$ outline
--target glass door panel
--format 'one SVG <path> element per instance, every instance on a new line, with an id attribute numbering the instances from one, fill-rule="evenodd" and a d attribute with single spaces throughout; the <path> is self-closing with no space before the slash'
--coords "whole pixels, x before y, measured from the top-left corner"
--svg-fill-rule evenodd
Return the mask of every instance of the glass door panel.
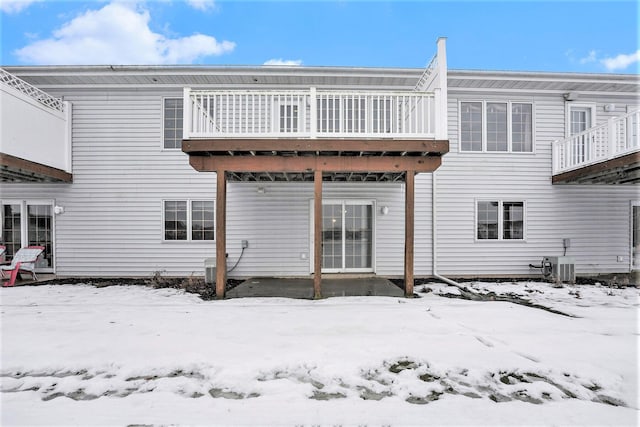
<path id="1" fill-rule="evenodd" d="M 373 237 L 372 205 L 351 205 L 347 204 L 345 207 L 345 263 L 344 268 L 349 269 L 360 269 L 372 267 L 372 235 Z"/>
<path id="2" fill-rule="evenodd" d="M 21 248 L 21 204 L 2 204 L 2 244 L 6 246 L 5 260 L 10 261 L 15 253 Z"/>
<path id="3" fill-rule="evenodd" d="M 373 205 L 370 201 L 364 203 L 344 201 L 328 202 L 323 203 L 322 236 L 322 270 L 329 273 L 352 272 L 362 272 L 373 271 Z"/>
<path id="4" fill-rule="evenodd" d="M 27 246 L 32 246 L 36 245 L 45 247 L 44 252 L 36 264 L 36 268 L 41 269 L 49 269 L 53 267 L 53 214 L 51 205 L 37 204 L 27 204 L 27 233 L 28 239 Z"/>
<path id="5" fill-rule="evenodd" d="M 342 209 L 342 204 L 324 204 L 323 209 L 322 240 L 322 268 L 330 270 L 338 270 L 343 268 L 343 232 Z"/>

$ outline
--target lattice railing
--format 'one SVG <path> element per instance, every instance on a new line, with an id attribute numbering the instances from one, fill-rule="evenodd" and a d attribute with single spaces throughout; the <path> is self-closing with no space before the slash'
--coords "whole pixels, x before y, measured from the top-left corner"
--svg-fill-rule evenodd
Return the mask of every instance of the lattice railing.
<path id="1" fill-rule="evenodd" d="M 64 113 L 64 104 L 62 100 L 54 97 L 35 87 L 15 76 L 0 68 L 0 82 L 1 82 L 26 95 L 47 107 Z"/>

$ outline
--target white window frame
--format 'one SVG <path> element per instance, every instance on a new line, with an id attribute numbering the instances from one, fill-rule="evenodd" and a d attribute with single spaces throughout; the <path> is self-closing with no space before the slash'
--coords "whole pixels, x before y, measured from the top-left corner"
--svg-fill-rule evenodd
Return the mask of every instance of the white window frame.
<path id="1" fill-rule="evenodd" d="M 585 102 L 565 101 L 565 137 L 567 138 L 571 136 L 571 113 L 572 109 L 590 109 L 590 127 L 593 127 L 597 125 L 596 104 L 595 102 Z"/>
<path id="2" fill-rule="evenodd" d="M 47 273 L 55 273 L 57 260 L 56 247 L 56 214 L 54 209 L 56 205 L 55 200 L 49 199 L 0 199 L 0 208 L 5 205 L 11 204 L 20 205 L 20 231 L 21 247 L 29 246 L 28 223 L 28 206 L 35 205 L 46 205 L 51 207 L 51 216 L 52 220 L 51 227 L 51 249 L 53 260 L 53 262 L 51 266 L 43 268 L 36 268 L 36 272 Z M 3 224 L 4 217 L 0 213 L 0 240 L 4 240 L 4 236 L 2 236 Z"/>
<path id="3" fill-rule="evenodd" d="M 459 99 L 458 104 L 458 152 L 466 154 L 478 154 L 482 153 L 497 154 L 505 154 L 528 155 L 535 154 L 536 150 L 536 112 L 535 103 L 531 100 L 480 99 Z M 507 151 L 491 151 L 487 150 L 487 104 L 494 103 L 507 104 Z M 468 150 L 463 150 L 462 145 L 462 103 L 482 103 L 482 133 L 481 137 L 482 143 L 482 150 L 478 151 Z M 532 120 L 531 125 L 531 129 L 532 147 L 531 151 L 513 151 L 512 118 L 512 108 L 513 104 L 526 104 L 531 105 Z"/>
<path id="4" fill-rule="evenodd" d="M 346 204 L 353 205 L 368 205 L 372 206 L 372 219 L 371 268 L 344 268 L 332 269 L 322 268 L 322 273 L 332 274 L 333 273 L 376 273 L 376 254 L 377 222 L 377 201 L 373 199 L 322 199 L 322 205 L 329 204 L 342 204 L 343 208 Z M 310 244 L 309 269 L 310 273 L 314 273 L 314 259 L 315 255 L 314 250 L 314 241 L 315 237 L 314 228 L 314 199 L 309 200 L 310 215 L 309 240 Z M 346 241 L 343 234 L 342 245 L 343 266 L 345 263 L 345 245 Z M 342 230 L 345 231 L 345 217 L 343 213 L 342 218 Z"/>
<path id="5" fill-rule="evenodd" d="M 495 198 L 480 198 L 474 200 L 474 219 L 475 217 L 474 226 L 474 241 L 478 243 L 491 242 L 518 242 L 522 243 L 527 241 L 527 201 L 525 200 L 514 198 L 499 199 Z M 479 202 L 494 202 L 498 203 L 498 239 L 482 239 L 478 238 L 478 206 Z M 523 235 L 522 239 L 504 239 L 504 203 L 523 203 Z"/>
<path id="6" fill-rule="evenodd" d="M 181 147 L 173 147 L 173 148 L 165 146 L 165 118 L 166 120 L 165 113 L 166 115 L 165 108 L 165 104 L 166 100 L 178 100 L 179 102 L 183 102 L 183 98 L 179 97 L 168 96 L 166 97 L 162 97 L 161 106 L 162 115 L 161 128 L 161 147 L 162 151 L 170 151 L 172 152 L 181 151 Z M 184 116 L 184 104 L 183 106 L 183 118 Z M 183 133 L 184 136 L 184 129 L 182 129 Z M 181 123 L 181 127 L 184 125 Z"/>
<path id="7" fill-rule="evenodd" d="M 305 104 L 304 106 L 303 100 L 296 97 L 286 97 L 281 99 L 277 97 L 273 104 L 274 106 L 274 111 L 272 115 L 273 119 L 273 133 L 280 135 L 297 135 L 304 132 L 306 127 Z M 283 131 L 280 126 L 281 114 L 281 107 L 285 107 L 289 106 L 298 108 L 297 121 L 297 127 L 295 130 L 287 131 Z"/>
<path id="8" fill-rule="evenodd" d="M 169 198 L 161 200 L 161 205 L 162 218 L 161 223 L 161 239 L 163 243 L 184 243 L 188 242 L 193 243 L 208 243 L 215 242 L 215 238 L 217 237 L 216 210 L 216 204 L 214 199 L 198 199 L 200 198 L 192 199 Z M 170 240 L 165 238 L 165 202 L 187 202 L 187 239 L 180 240 L 178 239 L 172 239 Z M 192 202 L 213 202 L 214 232 L 214 240 L 196 240 L 192 239 Z"/>

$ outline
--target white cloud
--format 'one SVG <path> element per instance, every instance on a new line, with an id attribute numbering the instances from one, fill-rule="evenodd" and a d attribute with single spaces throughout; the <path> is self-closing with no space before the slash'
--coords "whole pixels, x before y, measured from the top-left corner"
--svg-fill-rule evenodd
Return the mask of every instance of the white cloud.
<path id="1" fill-rule="evenodd" d="M 623 70 L 631 65 L 640 61 L 640 49 L 635 52 L 630 54 L 620 54 L 612 58 L 605 58 L 599 61 L 605 66 L 608 71 L 612 71 Z"/>
<path id="2" fill-rule="evenodd" d="M 271 59 L 266 61 L 263 65 L 268 66 L 298 66 L 302 65 L 303 60 L 286 60 L 279 58 L 277 59 Z"/>
<path id="3" fill-rule="evenodd" d="M 136 8 L 130 3 L 113 2 L 98 10 L 90 10 L 66 23 L 52 34 L 50 38 L 36 41 L 14 52 L 22 62 L 33 64 L 86 64 L 167 64 L 190 63 L 207 56 L 224 54 L 233 51 L 235 43 L 228 41 L 219 42 L 212 36 L 199 34 L 178 38 L 168 38 L 151 30 L 149 26 L 150 13 L 144 8 Z"/>
<path id="4" fill-rule="evenodd" d="M 186 0 L 186 3 L 193 8 L 199 10 L 203 11 L 210 10 L 214 8 L 215 4 L 214 0 Z"/>
<path id="5" fill-rule="evenodd" d="M 581 58 L 579 61 L 580 64 L 585 64 L 593 62 L 597 61 L 596 60 L 596 52 L 595 50 L 591 50 L 586 57 Z"/>
<path id="6" fill-rule="evenodd" d="M 8 14 L 18 13 L 25 9 L 33 3 L 43 0 L 0 0 L 0 10 Z"/>

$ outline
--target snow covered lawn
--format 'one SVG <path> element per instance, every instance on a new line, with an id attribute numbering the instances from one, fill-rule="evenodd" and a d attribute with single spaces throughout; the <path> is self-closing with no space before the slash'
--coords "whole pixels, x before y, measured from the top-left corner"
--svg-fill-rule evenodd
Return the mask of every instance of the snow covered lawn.
<path id="1" fill-rule="evenodd" d="M 555 288 L 543 283 L 512 284 L 473 284 L 476 292 L 512 293 L 576 317 L 571 317 L 506 302 L 479 302 L 445 298 L 437 294 L 457 292 L 457 288 L 429 284 L 433 291 L 413 300 L 381 297 L 347 297 L 315 301 L 259 298 L 204 302 L 196 295 L 174 290 L 127 286 L 99 288 L 83 285 L 1 288 L 1 425 L 117 425 L 140 424 L 241 425 L 402 425 L 453 424 L 636 425 L 638 421 L 638 288 L 615 289 L 593 286 Z"/>

